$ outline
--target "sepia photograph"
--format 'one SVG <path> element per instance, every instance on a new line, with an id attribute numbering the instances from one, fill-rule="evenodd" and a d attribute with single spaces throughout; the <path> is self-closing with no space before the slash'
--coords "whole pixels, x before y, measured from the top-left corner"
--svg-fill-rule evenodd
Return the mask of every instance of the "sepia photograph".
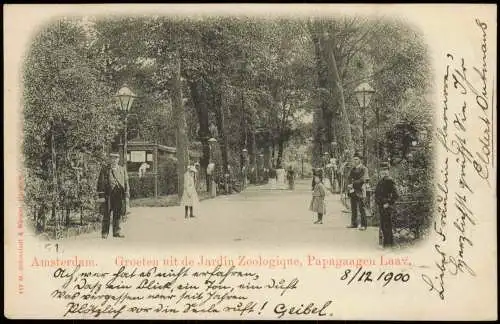
<path id="1" fill-rule="evenodd" d="M 427 47 L 418 28 L 395 18 L 348 17 L 297 19 L 290 18 L 194 17 L 83 17 L 52 20 L 35 33 L 23 66 L 24 137 L 23 143 L 26 219 L 39 237 L 61 240 L 71 237 L 84 244 L 100 245 L 117 238 L 124 244 L 264 244 L 288 246 L 308 244 L 340 245 L 349 242 L 362 249 L 406 247 L 424 238 L 430 223 L 432 204 L 432 129 L 431 71 Z"/>
<path id="2" fill-rule="evenodd" d="M 18 202 L 12 218 L 12 247 L 14 290 L 53 301 L 42 318 L 104 318 L 193 319 L 211 316 L 218 319 L 457 319 L 452 313 L 439 313 L 437 304 L 421 315 L 408 294 L 418 294 L 425 308 L 426 298 L 445 301 L 462 308 L 457 288 L 473 286 L 485 265 L 473 264 L 485 256 L 474 252 L 494 243 L 495 199 L 496 77 L 496 17 L 493 6 L 472 6 L 471 16 L 463 15 L 468 33 L 452 33 L 459 16 L 439 35 L 438 11 L 445 17 L 446 6 L 437 6 L 433 18 L 425 18 L 434 6 L 384 6 L 298 5 L 296 11 L 286 11 L 284 6 L 221 5 L 221 12 L 194 6 L 142 6 L 151 10 L 118 10 L 116 6 L 88 7 L 68 6 L 29 26 L 16 28 L 25 41 L 17 46 L 18 84 L 7 83 L 5 90 L 15 89 L 19 101 L 5 108 L 16 112 L 17 128 L 10 130 L 16 165 L 10 165 Z M 378 287 L 365 298 L 384 295 L 385 301 L 397 299 L 400 311 L 391 315 L 373 305 L 360 314 L 345 309 L 361 288 L 369 285 Z M 453 48 L 440 52 L 440 37 L 450 44 L 460 44 L 459 36 L 465 38 L 462 55 Z M 13 316 L 40 317 L 18 307 L 22 297 L 10 307 Z M 348 290 L 333 297 L 320 288 L 326 284 Z M 488 300 L 481 308 L 490 314 L 496 291 L 487 292 Z M 10 22 L 24 10 L 10 4 Z M 32 286 L 44 278 L 40 289 L 36 294 Z M 480 280 L 490 280 L 494 266 Z M 333 12 L 318 14 L 329 7 Z"/>

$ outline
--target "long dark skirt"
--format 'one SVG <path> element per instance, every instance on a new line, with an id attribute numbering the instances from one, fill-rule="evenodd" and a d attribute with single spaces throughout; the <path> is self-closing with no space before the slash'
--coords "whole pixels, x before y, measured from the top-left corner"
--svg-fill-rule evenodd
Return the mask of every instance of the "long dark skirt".
<path id="1" fill-rule="evenodd" d="M 324 199 L 324 197 L 317 196 L 313 196 L 313 197 L 310 204 L 309 210 L 315 213 L 327 214 L 326 213 L 326 207 Z"/>

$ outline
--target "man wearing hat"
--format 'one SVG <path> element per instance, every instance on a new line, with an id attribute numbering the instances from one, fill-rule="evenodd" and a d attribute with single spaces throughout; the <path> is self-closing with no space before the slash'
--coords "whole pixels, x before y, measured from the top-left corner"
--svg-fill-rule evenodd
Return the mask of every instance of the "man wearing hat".
<path id="1" fill-rule="evenodd" d="M 398 194 L 396 188 L 394 180 L 389 175 L 389 162 L 382 162 L 380 168 L 380 174 L 381 178 L 377 184 L 375 191 L 375 200 L 378 207 L 380 219 L 380 227 L 383 237 L 383 247 L 393 246 L 392 218 L 391 214 L 393 210 L 393 205 L 398 198 Z"/>
<path id="2" fill-rule="evenodd" d="M 119 153 L 110 153 L 110 163 L 102 168 L 100 174 L 98 184 L 98 192 L 100 196 L 104 196 L 105 206 L 102 224 L 102 238 L 106 239 L 109 233 L 111 212 L 113 215 L 113 236 L 120 238 L 124 237 L 120 232 L 120 223 L 121 217 L 125 214 L 126 200 L 130 198 L 128 175 L 126 169 L 118 164 L 119 160 Z"/>
<path id="3" fill-rule="evenodd" d="M 361 162 L 361 156 L 359 153 L 355 153 L 353 157 L 353 166 L 350 171 L 348 178 L 348 189 L 351 205 L 351 223 L 347 228 L 355 228 L 357 227 L 361 230 L 366 230 L 367 223 L 364 199 L 366 195 L 365 187 L 369 180 L 368 169 Z M 361 220 L 359 225 L 357 222 L 358 208 L 359 210 Z"/>

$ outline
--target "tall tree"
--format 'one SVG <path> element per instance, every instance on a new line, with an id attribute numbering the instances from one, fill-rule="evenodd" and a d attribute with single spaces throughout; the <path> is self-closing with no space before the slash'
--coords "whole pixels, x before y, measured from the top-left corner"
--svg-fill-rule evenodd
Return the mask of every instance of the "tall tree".
<path id="1" fill-rule="evenodd" d="M 71 195 L 63 190 L 71 187 L 61 185 L 67 180 L 76 180 L 70 158 L 76 153 L 83 153 L 88 166 L 102 160 L 103 147 L 114 135 L 119 125 L 108 87 L 100 81 L 99 71 L 94 68 L 88 55 L 89 36 L 80 23 L 63 19 L 47 26 L 34 38 L 24 66 L 24 90 L 23 94 L 24 108 L 24 136 L 23 145 L 26 170 L 26 194 L 35 206 L 45 209 L 48 200 L 52 202 L 52 215 L 56 217 L 56 208 L 64 203 L 62 198 Z M 91 200 L 95 188 L 88 188 L 81 193 L 81 199 Z M 44 220 L 43 211 L 40 216 Z"/>

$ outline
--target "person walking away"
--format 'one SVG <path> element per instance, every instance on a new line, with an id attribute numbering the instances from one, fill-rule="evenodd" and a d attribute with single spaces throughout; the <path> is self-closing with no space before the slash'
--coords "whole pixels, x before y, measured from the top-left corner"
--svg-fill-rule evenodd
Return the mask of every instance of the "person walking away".
<path id="1" fill-rule="evenodd" d="M 340 194 L 341 202 L 344 207 L 343 212 L 350 213 L 350 196 L 348 188 L 348 179 L 352 165 L 352 157 L 349 156 L 348 150 L 346 150 L 343 155 L 339 168 L 339 180 Z"/>
<path id="2" fill-rule="evenodd" d="M 225 175 L 225 182 L 224 180 L 225 186 L 225 193 L 228 194 L 232 194 L 233 184 L 232 186 L 233 178 L 233 171 L 230 165 L 228 163 Z"/>
<path id="3" fill-rule="evenodd" d="M 330 159 L 330 163 L 332 166 L 332 173 L 331 177 L 332 187 L 333 192 L 338 193 L 340 192 L 339 185 L 340 185 L 338 179 L 339 181 L 339 176 L 338 172 L 339 172 L 338 168 L 337 161 L 335 158 L 331 158 L 333 159 Z"/>
<path id="4" fill-rule="evenodd" d="M 110 153 L 110 163 L 104 166 L 101 170 L 99 177 L 97 190 L 100 195 L 104 196 L 105 204 L 104 213 L 102 223 L 102 238 L 107 239 L 109 232 L 111 214 L 113 214 L 113 237 L 121 238 L 125 237 L 120 232 L 120 222 L 126 211 L 126 202 L 130 197 L 128 175 L 126 169 L 118 164 L 119 160 L 119 153 Z"/>
<path id="5" fill-rule="evenodd" d="M 184 175 L 184 187 L 182 196 L 181 201 L 181 206 L 183 205 L 185 208 L 185 218 L 191 218 L 195 217 L 193 211 L 194 208 L 199 202 L 195 184 L 195 176 L 197 171 L 194 166 L 189 166 L 186 171 Z M 189 214 L 187 213 L 189 209 Z"/>
<path id="6" fill-rule="evenodd" d="M 326 212 L 326 206 L 325 202 L 326 190 L 319 175 L 315 175 L 313 178 L 314 188 L 312 194 L 312 198 L 309 210 L 317 214 L 318 217 L 314 224 L 322 224 L 323 216 Z"/>
<path id="7" fill-rule="evenodd" d="M 378 182 L 375 191 L 375 201 L 378 208 L 380 219 L 380 230 L 382 231 L 383 239 L 383 247 L 389 247 L 393 245 L 392 218 L 392 214 L 394 210 L 394 203 L 399 197 L 394 180 L 390 177 L 389 168 L 389 163 L 383 162 L 380 167 L 381 168 L 380 173 L 381 178 Z"/>
<path id="8" fill-rule="evenodd" d="M 351 223 L 347 228 L 354 228 L 358 227 L 359 230 L 366 230 L 367 224 L 366 212 L 365 208 L 366 188 L 367 183 L 369 180 L 368 169 L 361 162 L 361 157 L 359 153 L 353 155 L 353 166 L 350 171 L 348 179 L 348 190 L 351 206 Z M 360 214 L 360 223 L 357 222 L 358 210 Z"/>
<path id="9" fill-rule="evenodd" d="M 269 169 L 265 167 L 263 170 L 263 174 L 262 181 L 263 185 L 265 183 L 268 183 L 270 178 L 270 171 Z M 274 177 L 276 180 L 277 176 L 276 173 L 273 173 L 275 174 L 271 177 Z"/>
<path id="10" fill-rule="evenodd" d="M 348 160 L 343 162 L 340 166 L 339 175 L 340 173 L 339 179 L 341 195 L 342 194 L 347 192 L 348 182 L 348 178 L 350 173 L 351 165 L 351 164 Z"/>
<path id="11" fill-rule="evenodd" d="M 325 187 L 327 190 L 331 190 L 331 186 L 330 177 L 331 167 L 329 163 L 326 163 L 324 167 L 324 178 L 328 180 L 324 182 Z"/>
<path id="12" fill-rule="evenodd" d="M 201 168 L 200 163 L 196 162 L 194 165 L 195 169 L 196 169 L 195 180 L 195 185 L 197 192 L 203 190 L 202 184 L 201 173 Z"/>
<path id="13" fill-rule="evenodd" d="M 290 166 L 288 170 L 287 176 L 288 180 L 289 188 L 290 190 L 294 190 L 294 188 L 295 172 L 292 166 Z"/>
<path id="14" fill-rule="evenodd" d="M 208 164 L 206 172 L 207 176 L 207 187 L 211 198 L 215 198 L 217 189 L 215 174 L 216 171 L 215 164 L 211 162 L 211 163 Z"/>

